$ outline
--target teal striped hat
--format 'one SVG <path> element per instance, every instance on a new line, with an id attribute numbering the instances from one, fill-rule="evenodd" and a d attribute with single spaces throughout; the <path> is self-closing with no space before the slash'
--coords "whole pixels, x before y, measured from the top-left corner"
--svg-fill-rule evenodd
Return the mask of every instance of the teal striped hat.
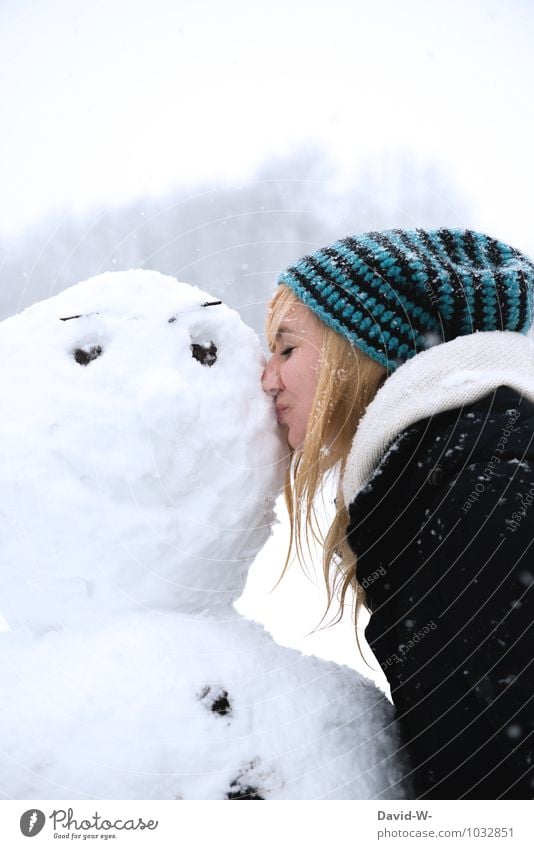
<path id="1" fill-rule="evenodd" d="M 525 333 L 531 327 L 533 316 L 534 262 L 518 250 L 485 234 L 463 229 L 409 230 L 393 229 L 377 232 L 369 232 L 344 238 L 302 258 L 279 276 L 278 283 L 286 285 L 323 321 L 391 372 L 412 356 L 436 344 L 479 331 L 509 330 Z"/>

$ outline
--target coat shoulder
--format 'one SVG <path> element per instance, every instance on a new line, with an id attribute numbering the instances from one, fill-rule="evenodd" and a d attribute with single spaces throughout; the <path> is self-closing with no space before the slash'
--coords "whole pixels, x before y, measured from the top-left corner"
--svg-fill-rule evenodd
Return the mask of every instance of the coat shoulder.
<path id="1" fill-rule="evenodd" d="M 412 569 L 424 552 L 421 547 L 429 535 L 437 537 L 432 542 L 442 542 L 442 557 L 446 557 L 447 544 L 443 542 L 444 533 L 469 512 L 469 533 L 474 534 L 473 522 L 480 526 L 491 513 L 494 532 L 506 536 L 505 519 L 508 511 L 511 515 L 534 482 L 534 404 L 508 387 L 504 386 L 474 404 L 443 412 L 418 422 L 398 435 L 383 457 L 366 487 L 359 492 L 349 508 L 348 543 L 357 557 L 357 579 L 364 586 L 368 574 L 395 563 L 406 563 L 408 551 L 412 559 Z M 374 592 L 367 593 L 371 603 Z"/>
<path id="2" fill-rule="evenodd" d="M 445 411 L 418 422 L 398 434 L 382 457 L 367 485 L 356 497 L 350 506 L 349 512 L 358 501 L 364 501 L 360 496 L 381 498 L 394 487 L 402 485 L 402 493 L 418 490 L 426 481 L 435 487 L 448 479 L 452 481 L 461 470 L 468 470 L 470 465 L 489 461 L 496 456 L 504 461 L 528 463 L 534 459 L 534 403 L 507 386 L 502 386 L 476 403 Z"/>

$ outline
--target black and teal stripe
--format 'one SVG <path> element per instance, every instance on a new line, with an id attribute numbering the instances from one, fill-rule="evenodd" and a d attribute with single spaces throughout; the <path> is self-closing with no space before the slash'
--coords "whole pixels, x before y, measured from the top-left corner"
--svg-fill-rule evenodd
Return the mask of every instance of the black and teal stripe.
<path id="1" fill-rule="evenodd" d="M 435 344 L 478 331 L 508 330 L 526 333 L 533 321 L 534 263 L 519 251 L 484 234 L 468 230 L 443 228 L 435 230 L 420 229 L 375 231 L 344 238 L 304 257 L 281 274 L 277 281 L 290 287 L 301 300 L 328 325 L 391 371 L 417 353 Z"/>

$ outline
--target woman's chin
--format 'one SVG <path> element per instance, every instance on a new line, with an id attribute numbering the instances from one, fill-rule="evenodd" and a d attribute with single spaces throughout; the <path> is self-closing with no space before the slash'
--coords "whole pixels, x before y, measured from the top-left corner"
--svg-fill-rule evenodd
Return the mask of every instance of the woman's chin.
<path id="1" fill-rule="evenodd" d="M 294 451 L 303 449 L 304 443 L 305 435 L 296 435 L 289 429 L 286 435 L 286 437 L 289 447 Z"/>
<path id="2" fill-rule="evenodd" d="M 296 447 L 294 435 L 292 432 L 291 428 L 284 424 L 285 435 L 288 446 L 293 451 Z"/>

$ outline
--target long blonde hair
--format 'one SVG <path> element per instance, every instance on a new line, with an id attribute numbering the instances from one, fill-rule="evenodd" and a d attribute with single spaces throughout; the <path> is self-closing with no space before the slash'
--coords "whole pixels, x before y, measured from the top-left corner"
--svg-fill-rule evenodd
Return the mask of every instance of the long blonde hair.
<path id="1" fill-rule="evenodd" d="M 337 464 L 341 481 L 354 434 L 362 415 L 386 377 L 386 369 L 365 354 L 311 313 L 323 333 L 323 337 L 317 386 L 303 446 L 292 454 L 284 486 L 284 494 L 290 521 L 290 536 L 287 554 L 281 577 L 285 574 L 294 550 L 301 565 L 305 569 L 304 541 L 309 552 L 312 540 L 323 547 L 323 570 L 327 593 L 327 606 L 322 622 L 336 597 L 339 603 L 337 614 L 330 624 L 334 624 L 342 618 L 346 594 L 351 586 L 355 590 L 353 615 L 355 626 L 361 606 L 367 607 L 364 589 L 357 584 L 355 571 L 356 560 L 345 538 L 349 519 L 340 491 L 337 495 L 335 516 L 325 536 L 321 531 L 315 506 L 316 498 L 329 471 Z M 269 305 L 266 322 L 266 334 L 270 350 L 273 351 L 278 327 L 291 308 L 302 303 L 288 286 L 280 284 Z"/>

